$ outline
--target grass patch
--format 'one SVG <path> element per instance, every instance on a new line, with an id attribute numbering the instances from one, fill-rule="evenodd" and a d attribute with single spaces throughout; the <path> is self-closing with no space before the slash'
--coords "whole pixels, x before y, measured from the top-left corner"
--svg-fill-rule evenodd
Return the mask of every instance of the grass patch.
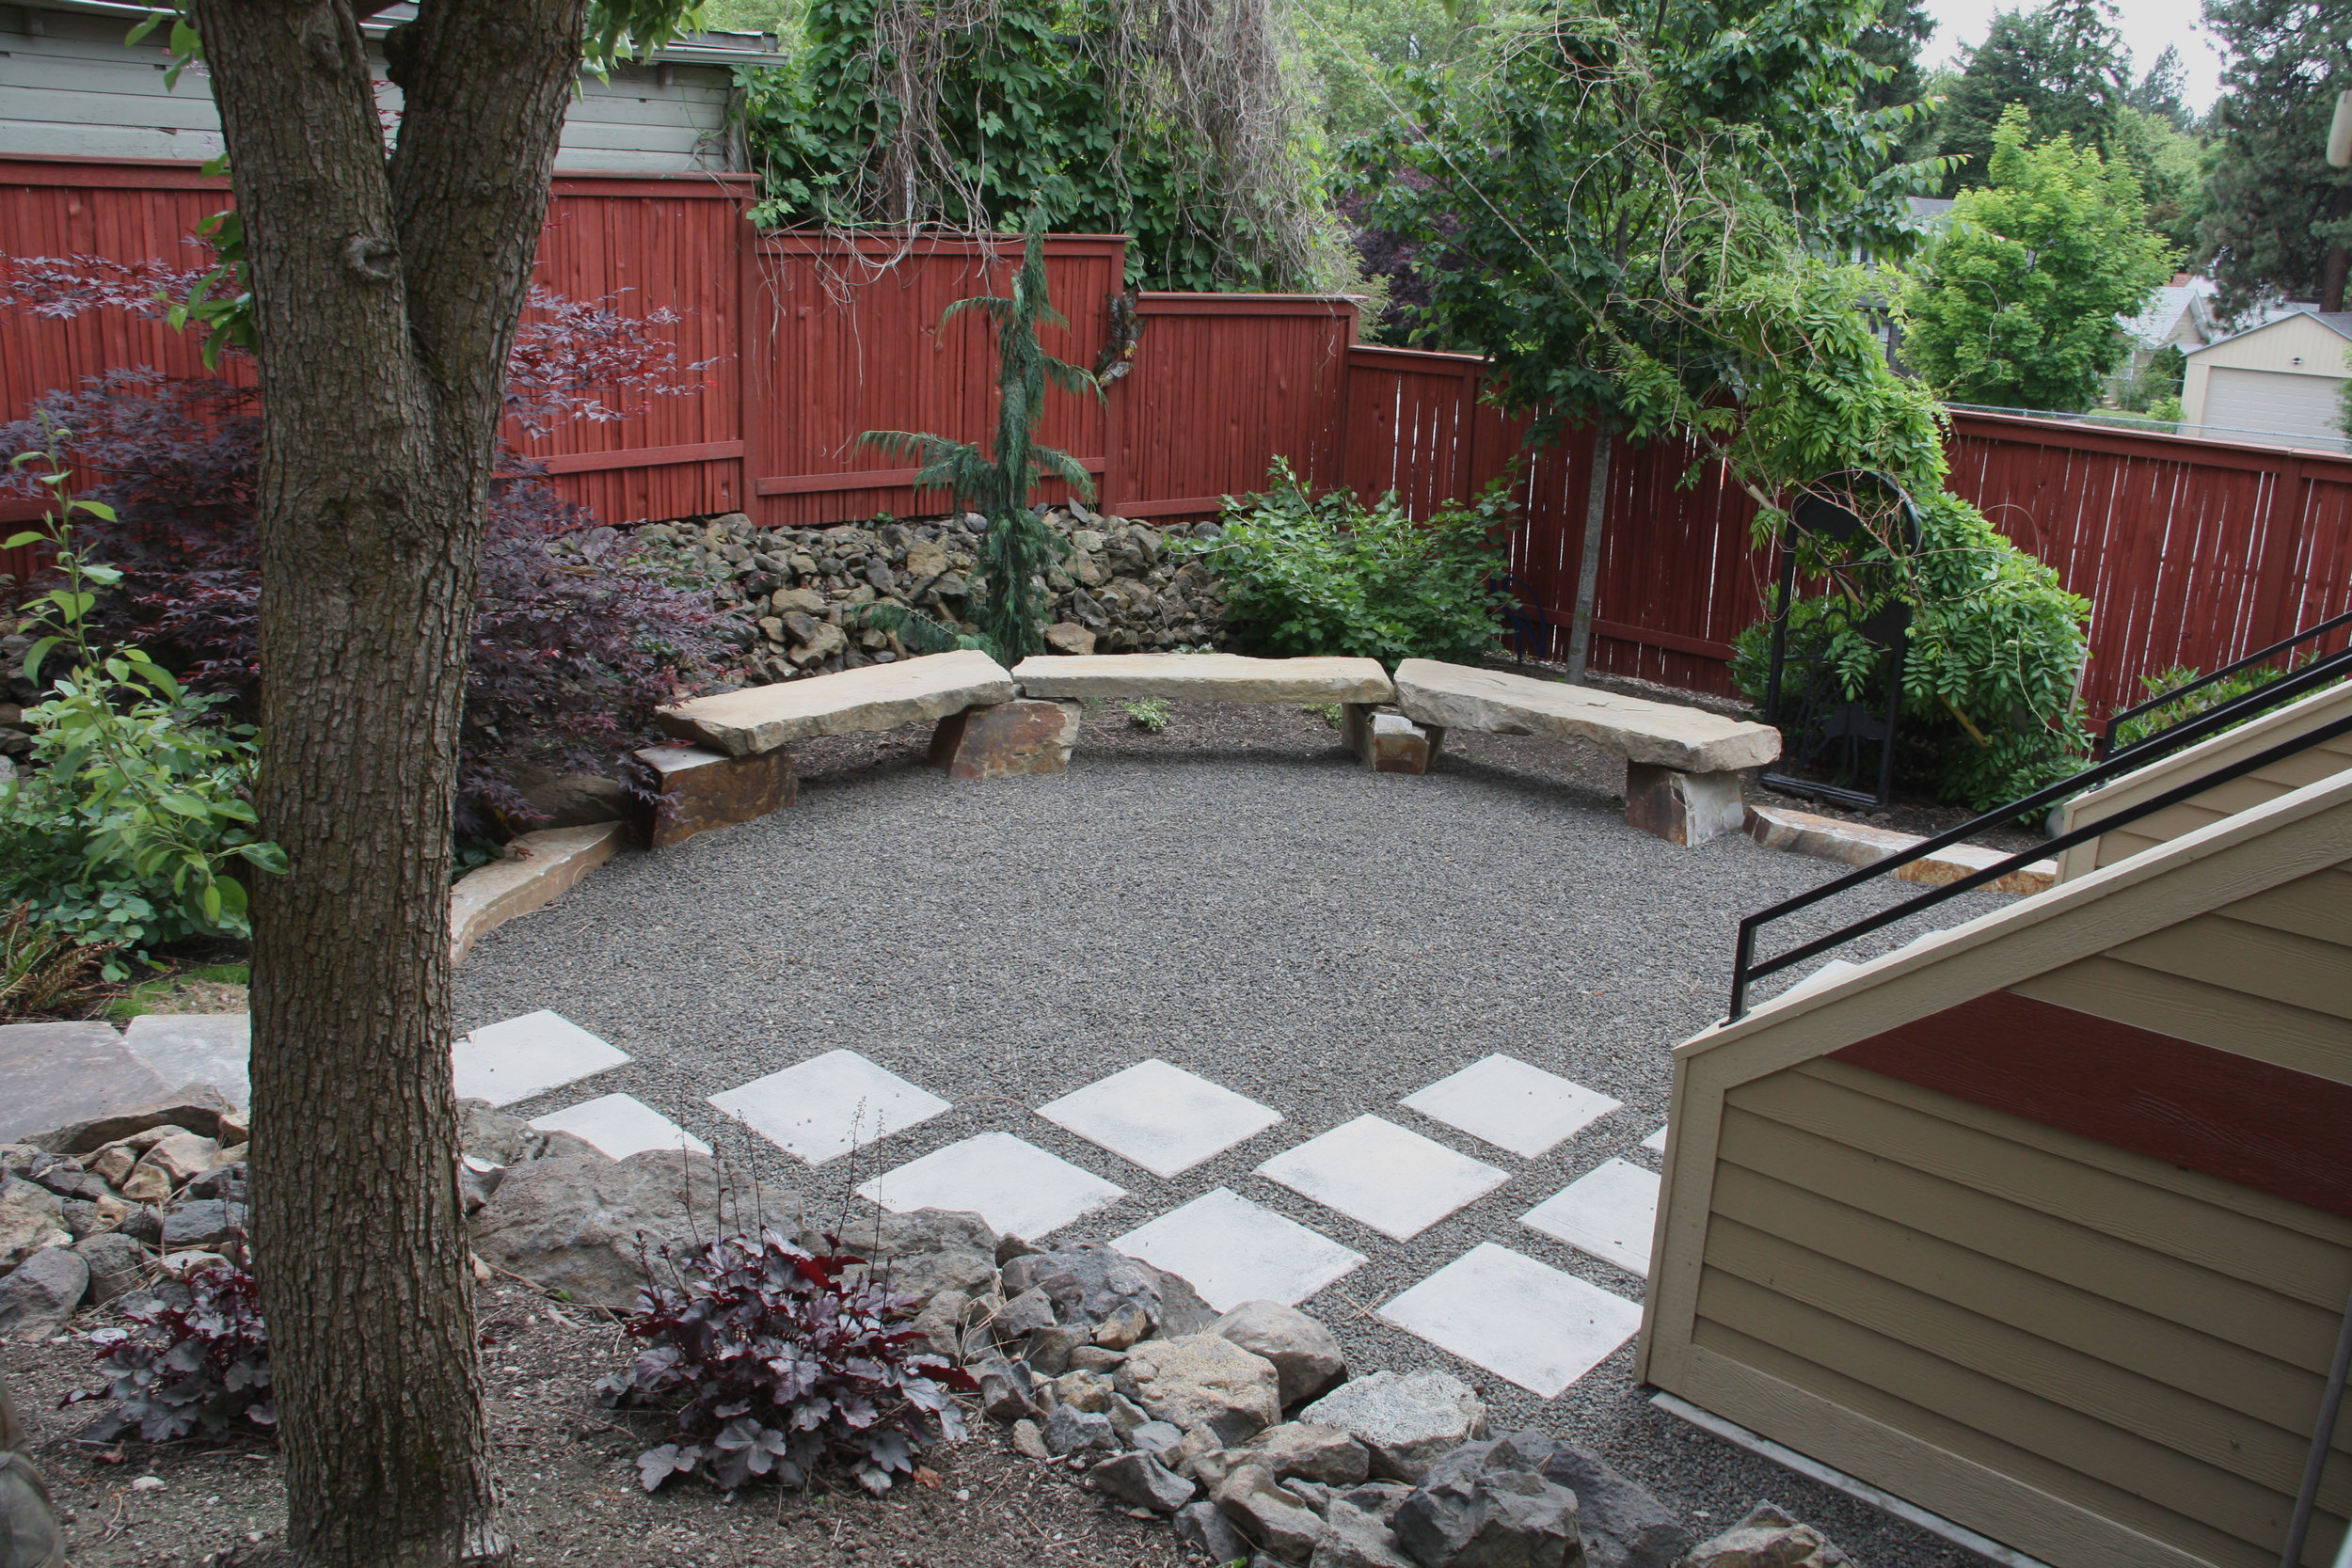
<path id="1" fill-rule="evenodd" d="M 194 965 L 134 985 L 108 1007 L 107 1018 L 119 1022 L 146 1013 L 213 1012 L 241 1010 L 242 996 L 238 994 L 250 983 L 250 968 L 245 964 Z M 237 1008 L 224 1006 L 231 1001 L 240 1005 Z"/>

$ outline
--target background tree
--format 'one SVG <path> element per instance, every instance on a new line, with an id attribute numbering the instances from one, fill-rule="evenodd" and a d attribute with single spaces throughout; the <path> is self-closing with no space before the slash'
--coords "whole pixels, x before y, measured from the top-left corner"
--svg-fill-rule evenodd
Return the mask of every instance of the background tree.
<path id="1" fill-rule="evenodd" d="M 2124 101 L 2128 108 L 2162 118 L 2178 132 L 2186 133 L 2194 129 L 2195 118 L 2185 103 L 2185 76 L 2177 46 L 2167 45 L 2151 66 L 2130 88 Z"/>
<path id="2" fill-rule="evenodd" d="M 2087 407 L 2129 349 L 2116 318 L 2136 315 L 2171 270 L 2173 258 L 2161 237 L 2147 229 L 2138 187 L 2127 165 L 2109 162 L 2063 135 L 2033 146 L 2024 107 L 2011 106 L 1995 133 L 1990 185 L 1963 191 L 1955 202 L 1949 227 L 1918 260 L 1903 295 L 1907 320 L 1901 353 L 1906 360 L 1950 399 L 1976 403 L 2069 411 Z"/>
<path id="3" fill-rule="evenodd" d="M 1995 131 L 2009 108 L 2022 105 L 2044 135 L 2069 135 L 2078 146 L 2106 150 L 2115 144 L 2129 87 L 2127 57 L 2107 0 L 2049 0 L 2037 9 L 1997 12 L 1983 42 L 1966 51 L 1963 68 L 1937 115 L 1938 150 L 1962 161 L 1946 171 L 1944 195 L 1986 182 Z"/>
<path id="4" fill-rule="evenodd" d="M 2344 309 L 2347 277 L 2352 268 L 2352 170 L 2330 169 L 2324 161 L 2325 140 L 2338 93 L 2352 85 L 2352 7 L 2298 0 L 2205 0 L 2203 19 L 2226 55 L 2222 93 L 2212 118 L 2219 143 L 2208 184 L 2209 209 L 2199 227 L 2200 255 L 2219 286 L 2217 303 L 2224 315 L 2239 315 L 2265 299 L 2317 300 L 2328 311 Z"/>
<path id="5" fill-rule="evenodd" d="M 1367 219 L 1438 259 L 1421 269 L 1432 294 L 1427 310 L 1452 342 L 1489 356 L 1512 406 L 1546 411 L 1540 436 L 1573 420 L 1597 431 L 1587 493 L 1586 546 L 1569 649 L 1572 678 L 1582 677 L 1613 434 L 1631 417 L 1625 373 L 1630 355 L 1662 367 L 1695 395 L 1736 389 L 1739 360 L 1708 300 L 1735 276 L 1797 250 L 1899 254 L 1908 235 L 1898 221 L 1900 198 L 1932 171 L 1891 163 L 1914 110 L 1863 105 L 1871 69 L 1853 46 L 1878 14 L 1872 0 L 1812 0 L 1721 6 L 1703 0 L 1567 0 L 1532 16 L 1498 21 L 1474 55 L 1448 71 L 1410 72 L 1399 90 L 1407 111 L 1359 148 L 1372 201 Z"/>
<path id="6" fill-rule="evenodd" d="M 1867 62 L 1886 73 L 1878 80 L 1866 83 L 1857 90 L 1857 99 L 1866 109 L 1890 108 L 1920 103 L 1929 93 L 1919 64 L 1919 54 L 1934 33 L 1937 24 L 1923 0 L 1883 0 L 1878 18 L 1859 33 L 1852 47 Z"/>
<path id="7" fill-rule="evenodd" d="M 430 0 L 384 44 L 405 109 L 388 157 L 358 21 L 365 0 L 189 0 L 176 42 L 202 50 L 232 167 L 264 400 L 259 483 L 262 752 L 256 808 L 291 868 L 256 884 L 252 1003 L 253 1178 L 257 1243 L 287 1467 L 289 1561 L 350 1568 L 507 1562 L 486 1445 L 467 1245 L 454 1179 L 448 905 L 457 744 L 485 498 L 493 477 L 506 356 L 524 304 L 561 126 L 586 49 L 609 58 L 640 38 L 660 41 L 691 13 L 687 0 Z"/>

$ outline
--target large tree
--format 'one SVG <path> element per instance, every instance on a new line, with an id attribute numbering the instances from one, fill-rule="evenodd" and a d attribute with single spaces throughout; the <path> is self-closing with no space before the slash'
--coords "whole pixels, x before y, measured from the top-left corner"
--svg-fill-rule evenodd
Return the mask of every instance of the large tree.
<path id="1" fill-rule="evenodd" d="M 1613 435 L 1644 426 L 1660 407 L 1741 402 L 1766 355 L 1791 348 L 1745 346 L 1724 301 L 1798 255 L 1900 254 L 1902 196 L 1933 173 L 1894 162 L 1914 110 L 1865 104 L 1875 73 L 1855 45 L 1880 11 L 1873 0 L 1555 0 L 1537 10 L 1497 21 L 1475 54 L 1446 71 L 1411 73 L 1402 90 L 1406 112 L 1362 149 L 1374 197 L 1366 220 L 1422 248 L 1431 300 L 1423 312 L 1450 342 L 1488 355 L 1511 405 L 1546 412 L 1545 430 L 1570 420 L 1596 427 L 1595 457 L 1587 475 L 1585 546 L 1569 648 L 1570 678 L 1581 678 L 1587 651 Z M 1742 308 L 1792 328 L 1808 309 L 1842 316 L 1859 302 L 1843 282 L 1819 277 L 1802 300 L 1761 287 Z"/>
<path id="2" fill-rule="evenodd" d="M 2225 313 L 2238 314 L 2266 298 L 2317 300 L 2329 311 L 2344 309 L 2348 274 L 2352 274 L 2352 170 L 2328 167 L 2324 146 L 2337 96 L 2352 85 L 2352 7 L 2304 0 L 2204 0 L 2204 22 L 2226 54 L 2223 93 L 2213 117 L 2221 142 L 2207 188 L 2209 206 L 2200 227 L 2201 254 L 2220 286 L 2219 306 Z"/>
<path id="3" fill-rule="evenodd" d="M 2061 135 L 2032 146 L 2026 111 L 2012 106 L 1995 133 L 1988 186 L 1963 191 L 1952 209 L 1949 226 L 1919 261 L 1904 295 L 1909 320 L 1901 348 L 1904 358 L 1947 396 L 1966 402 L 2065 411 L 2086 408 L 2130 348 L 2116 321 L 2137 313 L 2169 272 L 2175 257 L 2161 236 L 2147 227 L 2143 201 L 2131 169 Z"/>
<path id="4" fill-rule="evenodd" d="M 427 0 L 384 44 L 405 107 L 388 156 L 359 24 L 375 0 L 188 0 L 181 40 L 203 51 L 231 163 L 264 408 L 259 508 L 263 746 L 257 809 L 291 869 L 256 886 L 252 1051 L 254 1227 L 289 1481 L 286 1560 L 324 1568 L 421 1568 L 508 1561 L 486 1446 L 467 1246 L 454 1178 L 448 916 L 453 804 L 470 612 L 507 357 L 526 295 L 560 130 L 589 37 L 608 55 L 636 38 L 664 38 L 689 8 L 683 0 Z"/>
<path id="5" fill-rule="evenodd" d="M 2108 0 L 2049 0 L 2036 9 L 1997 12 L 1983 42 L 1967 51 L 1963 68 L 1938 114 L 1939 151 L 1963 161 L 1947 171 L 1945 195 L 1985 182 L 1995 131 L 2008 108 L 2022 104 L 2042 135 L 2069 135 L 2078 146 L 2111 149 L 2120 132 L 2120 115 L 2129 92 L 2128 60 Z"/>

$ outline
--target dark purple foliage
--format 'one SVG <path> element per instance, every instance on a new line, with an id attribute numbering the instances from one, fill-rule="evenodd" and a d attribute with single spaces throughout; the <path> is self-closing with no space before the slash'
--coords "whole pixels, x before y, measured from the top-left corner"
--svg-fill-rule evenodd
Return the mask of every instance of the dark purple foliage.
<path id="1" fill-rule="evenodd" d="M 1425 272 L 1424 245 L 1376 225 L 1370 215 L 1373 198 L 1367 192 L 1358 191 L 1341 195 L 1334 204 L 1347 227 L 1363 272 L 1368 277 L 1386 277 L 1390 284 L 1387 306 L 1368 332 L 1375 341 L 1391 345 L 1438 346 L 1427 309 L 1435 296 Z M 1406 170 L 1397 176 L 1399 183 L 1417 188 L 1428 185 L 1427 177 Z"/>
<path id="2" fill-rule="evenodd" d="M 908 1354 L 921 1336 L 891 1327 L 915 1302 L 868 1276 L 844 1278 L 862 1259 L 846 1256 L 812 1256 L 769 1231 L 758 1240 L 723 1236 L 680 1259 L 663 1253 L 675 1284 L 654 1277 L 643 1288 L 628 1333 L 646 1343 L 629 1370 L 602 1380 L 597 1392 L 610 1402 L 677 1402 L 675 1438 L 640 1455 L 638 1465 L 645 1490 L 655 1490 L 673 1475 L 699 1472 L 729 1492 L 765 1475 L 798 1487 L 827 1462 L 845 1465 L 863 1486 L 878 1494 L 914 1471 L 916 1455 L 935 1435 L 960 1442 L 965 1431 L 950 1392 L 976 1387 L 968 1374 L 939 1358 Z"/>
<path id="3" fill-rule="evenodd" d="M 121 1316 L 139 1326 L 136 1332 L 103 1328 L 90 1337 L 103 1346 L 97 1364 L 108 1380 L 99 1386 L 68 1394 L 60 1406 L 110 1398 L 117 1402 L 83 1435 L 103 1442 L 132 1432 L 150 1443 L 175 1441 L 194 1434 L 216 1443 L 239 1434 L 276 1438 L 268 1338 L 253 1275 L 236 1265 L 220 1262 L 190 1275 L 183 1284 L 128 1298 Z"/>

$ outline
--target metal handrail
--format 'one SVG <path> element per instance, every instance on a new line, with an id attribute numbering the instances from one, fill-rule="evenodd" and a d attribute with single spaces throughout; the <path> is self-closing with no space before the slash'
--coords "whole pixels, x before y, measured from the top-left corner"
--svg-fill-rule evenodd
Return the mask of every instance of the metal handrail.
<path id="1" fill-rule="evenodd" d="M 2303 642 L 2321 637 L 2330 630 L 2352 624 L 2352 610 L 2324 620 L 2231 664 L 2109 716 L 2102 736 L 2100 751 L 2102 756 L 2111 752 L 2120 725 L 2137 716 L 2172 704 L 2184 696 L 2276 657 Z M 2256 688 L 2257 693 L 2268 688 Z"/>
<path id="2" fill-rule="evenodd" d="M 2221 766 L 2167 792 L 2070 831 L 2036 847 L 1761 961 L 1755 958 L 1756 936 L 1762 927 L 1955 844 L 1973 833 L 2039 811 L 2234 725 L 2259 705 L 2252 699 L 2291 696 L 2325 684 L 2352 667 L 2352 650 L 2307 665 L 2280 680 L 2133 745 L 2093 768 L 1742 919 L 1738 935 L 1727 1023 L 1747 1012 L 1747 992 L 1752 982 L 2022 869 L 2036 861 L 2184 801 L 2217 786 L 2352 731 L 2351 714 L 2236 762 Z"/>

